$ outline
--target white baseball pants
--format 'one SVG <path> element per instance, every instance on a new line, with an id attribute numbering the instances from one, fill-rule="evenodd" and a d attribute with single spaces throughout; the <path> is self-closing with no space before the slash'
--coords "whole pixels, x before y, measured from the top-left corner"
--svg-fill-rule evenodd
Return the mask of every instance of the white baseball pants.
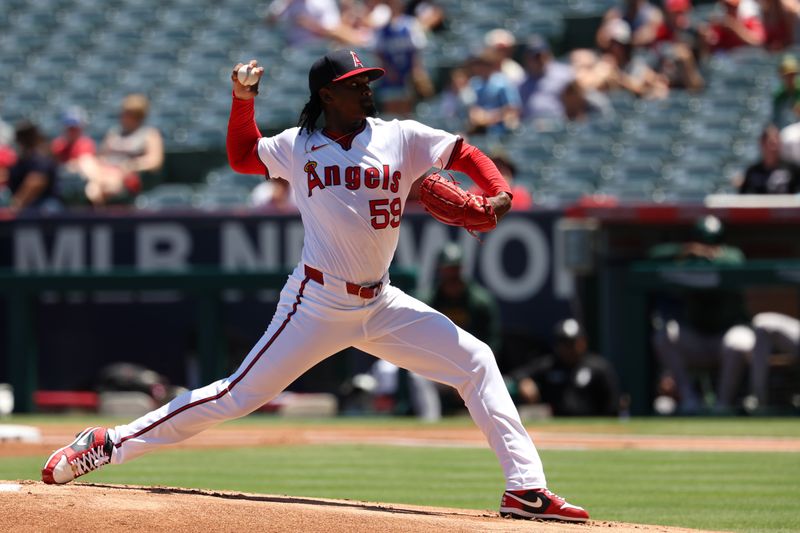
<path id="1" fill-rule="evenodd" d="M 112 432 L 115 448 L 111 462 L 119 464 L 168 444 L 179 442 L 221 422 L 246 415 L 272 399 L 311 367 L 333 354 L 352 346 L 435 381 L 453 386 L 461 395 L 473 419 L 482 431 L 499 460 L 510 490 L 546 487 L 542 464 L 536 449 L 523 426 L 489 347 L 454 324 L 445 316 L 389 284 L 386 276 L 384 289 L 376 298 L 367 300 L 347 293 L 343 282 L 325 274 L 324 285 L 306 276 L 302 264 L 295 269 L 282 291 L 276 312 L 266 332 L 252 349 L 236 372 L 227 378 L 181 395 L 162 407 L 126 425 L 117 426 Z"/>
<path id="2" fill-rule="evenodd" d="M 753 316 L 752 325 L 756 333 L 756 343 L 753 351 L 752 370 L 752 384 L 753 392 L 763 406 L 768 404 L 769 359 L 774 348 L 788 354 L 800 357 L 800 320 L 790 316 L 774 312 L 763 312 Z"/>

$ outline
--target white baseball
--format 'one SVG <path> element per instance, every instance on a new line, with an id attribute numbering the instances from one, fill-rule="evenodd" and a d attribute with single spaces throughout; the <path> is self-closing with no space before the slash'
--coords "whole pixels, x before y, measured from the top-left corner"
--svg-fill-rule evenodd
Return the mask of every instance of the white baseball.
<path id="1" fill-rule="evenodd" d="M 255 68 L 247 64 L 239 68 L 237 72 L 237 78 L 239 82 L 243 85 L 248 86 L 256 84 L 260 80 Z"/>

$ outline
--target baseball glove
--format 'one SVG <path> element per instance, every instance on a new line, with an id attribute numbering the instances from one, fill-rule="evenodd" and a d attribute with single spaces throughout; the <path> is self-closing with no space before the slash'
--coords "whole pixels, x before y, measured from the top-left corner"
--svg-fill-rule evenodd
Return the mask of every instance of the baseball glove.
<path id="1" fill-rule="evenodd" d="M 424 207 L 434 218 L 447 225 L 464 227 L 471 232 L 485 232 L 494 229 L 497 223 L 497 218 L 493 208 L 485 196 L 479 196 L 462 190 L 455 181 L 449 180 L 436 172 L 423 179 L 419 190 L 420 196 L 419 198 Z"/>

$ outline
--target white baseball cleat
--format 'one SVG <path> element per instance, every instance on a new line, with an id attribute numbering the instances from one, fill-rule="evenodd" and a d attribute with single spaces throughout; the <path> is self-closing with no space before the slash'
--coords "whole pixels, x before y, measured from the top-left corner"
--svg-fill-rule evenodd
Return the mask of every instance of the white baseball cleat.
<path id="1" fill-rule="evenodd" d="M 90 427 L 78 434 L 73 442 L 57 450 L 49 457 L 42 470 L 42 482 L 49 484 L 65 484 L 76 478 L 95 470 L 110 462 L 113 449 L 113 443 L 106 428 Z"/>

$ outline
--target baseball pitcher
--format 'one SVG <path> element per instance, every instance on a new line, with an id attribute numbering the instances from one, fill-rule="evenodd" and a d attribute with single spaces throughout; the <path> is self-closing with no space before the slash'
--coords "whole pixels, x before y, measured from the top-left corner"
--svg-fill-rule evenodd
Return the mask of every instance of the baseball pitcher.
<path id="1" fill-rule="evenodd" d="M 246 415 L 270 400 L 312 366 L 350 345 L 431 379 L 455 387 L 498 458 L 507 481 L 499 512 L 504 516 L 586 521 L 589 513 L 547 490 L 540 456 L 521 422 L 489 347 L 433 309 L 393 286 L 387 272 L 397 244 L 402 216 L 411 185 L 433 167 L 466 172 L 487 196 L 470 195 L 435 173 L 421 185 L 425 207 L 440 220 L 476 231 L 489 231 L 511 206 L 510 188 L 488 157 L 455 135 L 415 122 L 377 119 L 370 83 L 383 75 L 383 69 L 364 66 L 355 50 L 340 50 L 326 54 L 311 66 L 309 77 L 310 98 L 300 116 L 299 126 L 270 137 L 262 137 L 254 119 L 254 100 L 263 71 L 255 61 L 234 68 L 232 105 L 226 143 L 230 164 L 237 171 L 290 181 L 305 230 L 302 257 L 281 292 L 278 307 L 265 333 L 231 376 L 183 395 L 132 422 L 112 428 L 88 427 L 71 443 L 53 453 L 42 468 L 44 482 L 63 484 L 109 463 L 120 464 L 169 444 L 179 442 L 223 421 Z M 245 66 L 245 77 L 236 76 Z"/>

